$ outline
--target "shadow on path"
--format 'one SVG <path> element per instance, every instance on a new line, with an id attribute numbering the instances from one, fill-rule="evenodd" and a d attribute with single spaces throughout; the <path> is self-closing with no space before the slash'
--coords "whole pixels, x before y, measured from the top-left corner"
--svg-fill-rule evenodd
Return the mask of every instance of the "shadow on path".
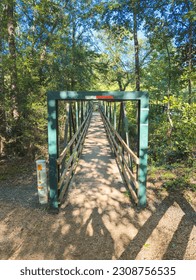
<path id="1" fill-rule="evenodd" d="M 147 208 L 141 212 L 137 212 L 130 200 L 121 179 L 115 160 L 112 155 L 100 117 L 96 115 L 89 128 L 82 155 L 78 165 L 74 179 L 58 215 L 51 215 L 44 209 L 36 208 L 34 189 L 30 188 L 29 195 L 27 185 L 25 189 L 27 196 L 21 196 L 20 192 L 24 186 L 16 187 L 13 193 L 11 188 L 6 189 L 4 199 L 0 200 L 0 259 L 66 259 L 79 260 L 88 259 L 101 260 L 120 259 L 124 260 L 135 259 L 196 259 L 196 232 L 195 223 L 196 217 L 193 205 L 179 192 L 168 192 L 164 198 L 160 198 L 155 188 L 148 188 L 148 195 L 153 195 Z"/>

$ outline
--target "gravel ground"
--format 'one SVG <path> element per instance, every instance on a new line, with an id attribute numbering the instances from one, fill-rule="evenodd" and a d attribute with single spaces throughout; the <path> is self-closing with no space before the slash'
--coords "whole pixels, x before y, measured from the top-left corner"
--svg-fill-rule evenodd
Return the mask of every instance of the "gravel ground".
<path id="1" fill-rule="evenodd" d="M 100 185 L 93 186 L 92 190 L 94 194 L 99 200 L 99 206 L 95 206 L 89 198 L 90 190 L 86 188 L 84 184 L 79 190 L 75 185 L 70 191 L 65 202 L 62 206 L 58 215 L 52 215 L 44 208 L 39 205 L 36 188 L 36 179 L 35 175 L 27 174 L 20 184 L 9 181 L 3 182 L 0 187 L 0 259 L 97 259 L 196 259 L 195 198 L 191 192 L 183 194 L 179 193 L 175 193 L 159 192 L 159 189 L 153 185 L 149 184 L 148 189 L 148 207 L 139 213 L 124 194 L 121 189 L 116 189 L 112 191 L 109 187 L 102 189 Z M 81 194 L 87 198 L 84 206 Z M 107 196 L 111 198 L 107 204 L 106 200 Z"/>
<path id="2" fill-rule="evenodd" d="M 52 215 L 44 208 L 39 205 L 35 184 L 35 175 L 28 179 L 27 185 L 23 179 L 23 184 L 18 185 L 2 184 L 0 190 L 0 259 L 79 259 L 77 260 L 86 259 L 151 259 L 149 260 L 161 259 L 196 260 L 196 252 L 195 201 L 189 202 L 183 194 L 165 192 L 160 195 L 156 188 L 149 185 L 148 190 L 148 207 L 139 213 L 120 190 L 112 191 L 108 188 L 102 190 L 100 186 L 94 186 L 94 196 L 99 198 L 99 207 L 94 207 L 93 203 L 90 204 L 89 196 L 86 202 L 85 207 L 82 205 L 80 193 L 89 195 L 89 190 L 86 190 L 84 185 L 80 190 L 75 187 L 70 191 L 70 194 L 62 206 L 58 215 Z M 105 207 L 103 203 L 107 195 L 111 196 L 109 204 Z M 193 194 L 189 193 L 189 197 Z"/>

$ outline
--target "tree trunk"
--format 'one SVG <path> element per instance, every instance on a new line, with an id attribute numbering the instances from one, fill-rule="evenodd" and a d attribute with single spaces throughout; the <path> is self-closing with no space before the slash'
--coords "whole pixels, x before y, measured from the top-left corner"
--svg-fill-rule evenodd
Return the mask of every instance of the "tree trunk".
<path id="1" fill-rule="evenodd" d="M 16 53 L 15 34 L 15 27 L 16 25 L 14 16 L 15 2 L 14 0 L 9 0 L 7 6 L 7 24 L 8 40 L 8 44 L 10 56 L 10 76 L 11 78 L 10 91 L 12 116 L 13 119 L 16 120 L 19 118 L 18 101 L 18 93 L 19 95 L 18 88 L 17 68 L 16 59 Z"/>
<path id="2" fill-rule="evenodd" d="M 4 60 L 3 62 L 4 55 L 3 51 L 4 51 L 5 27 L 4 22 L 5 24 L 4 20 L 6 16 L 5 13 L 5 9 L 2 4 L 0 12 L 0 121 L 1 119 L 0 128 L 0 155 L 1 157 L 4 153 L 4 145 L 6 141 L 5 138 L 6 133 L 7 129 L 6 114 L 6 109 L 5 102 L 6 98 L 5 87 L 4 79 L 5 75 L 4 70 Z"/>
<path id="3" fill-rule="evenodd" d="M 72 66 L 71 77 L 71 90 L 75 90 L 76 83 L 75 70 L 76 58 L 75 58 L 76 42 L 76 26 L 74 16 L 73 17 L 72 21 L 73 19 L 72 25 L 73 23 L 72 32 L 72 45 L 71 62 Z"/>
<path id="4" fill-rule="evenodd" d="M 137 13 L 136 9 L 134 6 L 133 13 L 133 26 L 134 42 L 135 58 L 135 76 L 136 90 L 139 91 L 140 91 L 140 71 L 139 54 L 139 47 L 138 36 L 138 32 Z"/>
<path id="5" fill-rule="evenodd" d="M 188 55 L 189 71 L 188 88 L 188 101 L 190 105 L 192 101 L 192 85 L 191 74 L 193 70 L 192 54 L 193 50 L 193 28 L 192 23 L 190 20 L 189 31 L 188 29 L 189 40 Z"/>
<path id="6" fill-rule="evenodd" d="M 189 105 L 192 101 L 192 85 L 191 74 L 193 70 L 193 20 L 194 20 L 193 18 L 189 18 L 188 30 L 187 29 L 188 37 L 188 51 L 187 55 L 188 59 L 188 99 Z M 185 0 L 186 7 L 189 13 L 191 11 L 190 2 L 191 1 Z"/>
<path id="7" fill-rule="evenodd" d="M 1 93 L 3 97 L 4 87 L 4 78 L 3 63 L 3 34 L 2 36 L 3 32 L 3 21 L 1 16 L 0 21 L 0 95 Z"/>
<path id="8" fill-rule="evenodd" d="M 167 111 L 167 115 L 170 126 L 167 133 L 167 136 L 170 137 L 172 133 L 173 127 L 173 123 L 170 112 L 170 104 L 171 88 L 171 78 L 172 80 L 171 73 L 171 61 L 169 49 L 167 42 L 165 42 L 166 46 L 166 48 L 168 59 L 168 87 L 167 92 L 168 98 Z"/>

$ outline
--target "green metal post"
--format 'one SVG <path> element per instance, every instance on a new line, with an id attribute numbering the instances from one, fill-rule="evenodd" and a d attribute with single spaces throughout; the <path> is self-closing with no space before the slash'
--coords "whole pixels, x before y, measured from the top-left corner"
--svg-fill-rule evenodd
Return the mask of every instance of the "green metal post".
<path id="1" fill-rule="evenodd" d="M 118 133 L 122 136 L 120 137 L 124 138 L 123 135 L 123 123 L 122 125 L 123 115 L 122 103 L 121 101 L 120 106 L 119 120 L 118 125 Z"/>
<path id="2" fill-rule="evenodd" d="M 124 105 L 122 105 L 123 109 L 123 124 L 125 136 L 125 141 L 127 144 L 129 148 L 130 146 L 129 133 L 129 129 L 128 120 L 126 112 L 126 106 L 125 102 L 121 103 Z M 132 161 L 130 155 L 128 155 L 129 165 L 130 168 L 133 172 Z"/>
<path id="3" fill-rule="evenodd" d="M 76 132 L 78 130 L 79 122 L 79 118 L 78 107 L 78 103 L 76 100 L 75 105 L 75 109 L 76 123 Z"/>
<path id="4" fill-rule="evenodd" d="M 84 118 L 84 102 L 82 100 L 81 105 L 81 124 L 83 122 Z"/>
<path id="5" fill-rule="evenodd" d="M 68 140 L 68 134 L 69 120 L 69 103 L 66 103 L 66 117 L 65 121 L 64 136 L 64 147 L 66 147 Z"/>
<path id="6" fill-rule="evenodd" d="M 81 103 L 79 100 L 78 105 L 78 116 L 79 122 L 78 124 L 80 127 L 81 123 Z"/>
<path id="7" fill-rule="evenodd" d="M 109 115 L 110 109 L 109 102 L 107 102 L 107 117 L 109 121 L 109 119 L 110 113 Z"/>
<path id="8" fill-rule="evenodd" d="M 123 109 L 123 123 L 125 134 L 125 140 L 128 146 L 130 146 L 129 143 L 128 127 L 128 120 L 126 115 L 126 111 L 125 104 L 123 101 L 122 105 Z"/>
<path id="9" fill-rule="evenodd" d="M 72 116 L 72 104 L 70 101 L 69 107 L 70 105 L 69 110 L 69 142 L 72 138 L 72 135 L 75 134 L 71 131 L 73 131 L 73 127 Z M 72 153 L 73 148 L 71 144 L 70 149 L 70 156 Z"/>
<path id="10" fill-rule="evenodd" d="M 109 103 L 110 113 L 109 111 L 110 115 L 109 116 L 110 122 L 112 122 L 112 103 L 110 101 Z"/>
<path id="11" fill-rule="evenodd" d="M 54 99 L 48 97 L 48 142 L 49 162 L 49 172 L 50 192 L 50 204 L 51 208 L 57 209 L 58 207 L 58 168 L 56 162 L 57 157 L 58 159 L 58 109 L 57 111 L 58 105 L 58 101 Z"/>
<path id="12" fill-rule="evenodd" d="M 148 123 L 149 105 L 149 101 L 147 96 L 144 96 L 139 102 L 139 116 L 138 123 L 139 137 L 138 154 L 139 158 L 138 177 L 139 188 L 138 191 L 138 196 L 139 206 L 143 208 L 146 206 L 146 193 L 147 173 L 147 159 L 148 139 Z"/>
<path id="13" fill-rule="evenodd" d="M 114 102 L 114 117 L 113 115 L 114 123 L 114 128 L 116 131 L 116 102 Z"/>
<path id="14" fill-rule="evenodd" d="M 83 109 L 84 111 L 83 110 L 84 114 L 84 119 L 86 116 L 86 101 L 84 101 L 83 105 Z"/>

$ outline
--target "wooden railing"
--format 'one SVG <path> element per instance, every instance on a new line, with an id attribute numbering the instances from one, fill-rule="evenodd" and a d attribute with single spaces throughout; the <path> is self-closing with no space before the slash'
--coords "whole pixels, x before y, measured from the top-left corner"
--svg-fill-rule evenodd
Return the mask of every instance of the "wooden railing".
<path id="1" fill-rule="evenodd" d="M 104 109 L 100 104 L 99 109 L 100 113 L 105 126 L 106 131 L 111 147 L 116 157 L 116 158 L 119 168 L 120 171 L 125 183 L 127 186 L 130 192 L 132 197 L 137 204 L 138 202 L 138 197 L 137 193 L 138 189 L 137 172 L 138 167 L 139 163 L 139 158 L 135 154 L 125 142 L 120 135 L 114 128 L 110 122 L 109 119 L 104 112 Z M 132 167 L 130 163 L 130 158 L 135 163 L 136 167 L 136 174 L 134 174 Z"/>
<path id="2" fill-rule="evenodd" d="M 78 128 L 76 132 L 73 136 L 56 161 L 59 169 L 63 171 L 59 173 L 59 178 L 58 185 L 59 197 L 58 195 L 59 202 L 61 202 L 66 191 L 73 176 L 74 171 L 77 165 L 79 157 L 81 153 L 83 147 L 84 141 L 90 122 L 90 121 L 92 114 L 92 107 L 90 107 L 88 112 L 85 118 L 82 123 Z"/>

